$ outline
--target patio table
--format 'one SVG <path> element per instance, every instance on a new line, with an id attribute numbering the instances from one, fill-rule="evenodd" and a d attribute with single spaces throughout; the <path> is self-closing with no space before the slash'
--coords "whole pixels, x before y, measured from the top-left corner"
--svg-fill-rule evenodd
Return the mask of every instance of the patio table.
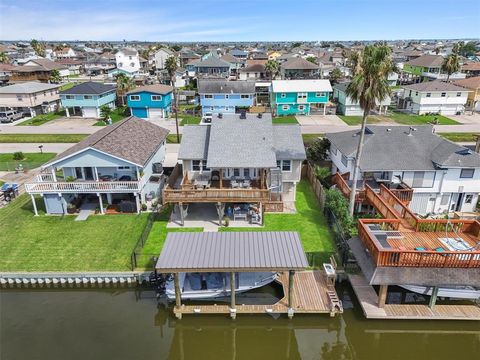
<path id="1" fill-rule="evenodd" d="M 210 181 L 208 180 L 195 180 L 194 183 L 195 186 L 198 187 L 205 188 L 209 185 Z"/>

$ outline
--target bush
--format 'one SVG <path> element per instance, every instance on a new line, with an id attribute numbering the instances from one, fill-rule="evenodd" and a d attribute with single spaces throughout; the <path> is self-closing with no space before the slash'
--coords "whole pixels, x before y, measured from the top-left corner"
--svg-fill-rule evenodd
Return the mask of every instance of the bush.
<path id="1" fill-rule="evenodd" d="M 144 211 L 148 210 L 147 209 L 147 204 L 143 203 L 141 206 L 141 210 Z"/>
<path id="2" fill-rule="evenodd" d="M 308 160 L 310 160 L 314 162 L 318 162 L 327 159 L 328 155 L 328 151 L 330 147 L 330 143 L 328 139 L 324 138 L 322 139 L 318 139 L 313 142 L 312 143 L 307 149 L 307 152 L 306 150 Z"/>
<path id="3" fill-rule="evenodd" d="M 14 152 L 13 156 L 13 160 L 24 160 L 25 158 L 24 154 L 22 153 L 24 152 L 19 151 L 18 152 Z"/>
<path id="4" fill-rule="evenodd" d="M 356 233 L 355 223 L 354 219 L 350 216 L 349 211 L 349 204 L 347 200 L 339 190 L 333 188 L 327 190 L 326 193 L 325 207 L 332 211 L 347 237 L 350 237 Z"/>
<path id="5" fill-rule="evenodd" d="M 331 185 L 331 181 L 330 181 L 332 176 L 329 168 L 325 167 L 315 166 L 314 171 L 317 178 L 321 183 L 324 187 L 329 188 Z"/>

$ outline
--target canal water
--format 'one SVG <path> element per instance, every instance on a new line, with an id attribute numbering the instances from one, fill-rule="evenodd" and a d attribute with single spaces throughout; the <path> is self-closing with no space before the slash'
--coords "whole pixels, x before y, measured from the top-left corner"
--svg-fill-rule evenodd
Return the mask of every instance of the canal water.
<path id="1" fill-rule="evenodd" d="M 284 315 L 276 318 L 269 315 L 239 315 L 235 321 L 223 316 L 186 316 L 181 320 L 176 320 L 171 314 L 171 309 L 159 306 L 152 291 L 139 289 L 19 290 L 3 290 L 0 294 L 0 360 L 46 359 L 50 360 L 125 359 L 206 359 L 210 360 L 225 359 L 265 360 L 270 359 L 319 359 L 338 360 L 347 359 L 456 360 L 480 358 L 480 324 L 476 322 L 412 321 L 379 321 L 365 320 L 349 285 L 339 285 L 338 290 L 345 307 L 344 315 L 331 318 L 327 315 L 297 315 L 290 321 Z"/>

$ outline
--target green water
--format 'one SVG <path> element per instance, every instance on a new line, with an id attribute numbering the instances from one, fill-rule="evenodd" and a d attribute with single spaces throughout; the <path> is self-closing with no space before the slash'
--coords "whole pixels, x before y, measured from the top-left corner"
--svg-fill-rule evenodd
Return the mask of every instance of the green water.
<path id="1" fill-rule="evenodd" d="M 343 315 L 333 318 L 323 315 L 296 315 L 292 321 L 282 316 L 276 319 L 268 315 L 239 315 L 235 321 L 225 316 L 186 316 L 180 321 L 171 316 L 169 309 L 159 308 L 153 292 L 121 289 L 95 290 L 8 290 L 0 293 L 0 360 L 32 359 L 67 360 L 106 359 L 210 359 L 304 359 L 393 359 L 412 360 L 416 359 L 455 360 L 480 358 L 480 324 L 476 322 L 402 321 L 378 321 L 364 320 L 357 303 L 351 301 L 353 295 L 349 286 L 339 286 L 338 291 L 346 308 Z"/>

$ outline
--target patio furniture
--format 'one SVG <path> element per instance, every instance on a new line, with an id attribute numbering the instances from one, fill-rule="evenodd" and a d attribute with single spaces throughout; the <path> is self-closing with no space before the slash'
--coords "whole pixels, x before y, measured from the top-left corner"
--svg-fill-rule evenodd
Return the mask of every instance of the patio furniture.
<path id="1" fill-rule="evenodd" d="M 128 175 L 124 175 L 120 177 L 119 180 L 120 181 L 132 181 L 132 177 Z"/>
<path id="2" fill-rule="evenodd" d="M 99 176 L 99 179 L 102 181 L 111 181 L 113 180 L 113 176 L 111 175 L 103 175 Z"/>
<path id="3" fill-rule="evenodd" d="M 247 220 L 248 210 L 242 209 L 239 206 L 238 208 L 234 208 L 233 214 L 233 218 L 234 220 L 241 219 Z"/>
<path id="4" fill-rule="evenodd" d="M 231 187 L 233 188 L 237 188 L 239 187 L 239 183 L 237 181 L 233 180 L 231 180 Z"/>
<path id="5" fill-rule="evenodd" d="M 209 180 L 201 180 L 197 179 L 193 181 L 196 188 L 199 188 L 204 189 L 211 184 Z"/>

